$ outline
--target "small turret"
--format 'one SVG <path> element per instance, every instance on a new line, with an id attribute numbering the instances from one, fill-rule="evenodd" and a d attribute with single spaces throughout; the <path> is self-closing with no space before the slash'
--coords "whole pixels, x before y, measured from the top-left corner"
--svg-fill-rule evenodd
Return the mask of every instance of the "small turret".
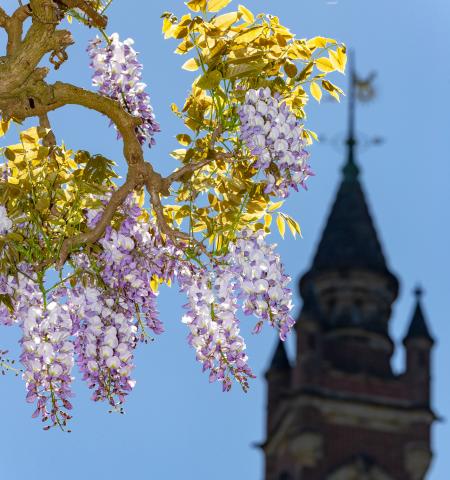
<path id="1" fill-rule="evenodd" d="M 289 388 L 291 381 L 291 374 L 292 368 L 285 349 L 284 342 L 278 339 L 278 343 L 272 358 L 269 368 L 265 374 L 268 386 L 268 400 L 267 409 L 268 413 L 267 430 L 269 433 L 273 427 L 276 414 L 279 409 L 281 399 L 286 390 Z"/>
<path id="2" fill-rule="evenodd" d="M 423 293 L 422 288 L 416 288 L 415 292 L 416 300 L 416 304 L 412 318 L 406 335 L 403 341 L 406 349 L 406 371 L 405 375 L 412 390 L 412 399 L 419 404 L 428 406 L 430 402 L 430 383 L 431 361 L 431 351 L 434 344 L 434 340 L 430 332 L 422 309 L 421 300 Z"/>

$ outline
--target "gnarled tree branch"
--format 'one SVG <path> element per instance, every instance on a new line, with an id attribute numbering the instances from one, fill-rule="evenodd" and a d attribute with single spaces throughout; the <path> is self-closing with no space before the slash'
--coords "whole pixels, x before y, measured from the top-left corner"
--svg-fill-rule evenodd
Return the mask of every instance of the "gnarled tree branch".
<path id="1" fill-rule="evenodd" d="M 164 179 L 150 164 L 145 162 L 142 147 L 136 136 L 136 130 L 142 122 L 139 118 L 132 116 L 117 102 L 103 95 L 66 83 L 60 82 L 50 85 L 43 81 L 49 69 L 38 67 L 44 55 L 64 48 L 73 42 L 69 31 L 56 30 L 56 22 L 43 22 L 41 16 L 33 16 L 33 22 L 23 40 L 21 27 L 27 11 L 18 9 L 15 13 L 15 36 L 5 62 L 0 65 L 0 110 L 3 117 L 23 120 L 27 118 L 37 116 L 42 127 L 50 128 L 47 113 L 68 105 L 79 105 L 98 112 L 106 116 L 115 124 L 123 139 L 123 153 L 128 166 L 127 178 L 124 184 L 113 192 L 99 221 L 94 228 L 75 236 L 65 239 L 58 256 L 52 262 L 60 269 L 72 251 L 87 243 L 94 243 L 101 238 L 117 210 L 131 192 L 143 186 L 148 190 L 160 230 L 176 243 L 181 240 L 196 246 L 203 251 L 204 247 L 187 234 L 170 227 L 165 218 L 161 197 L 169 195 L 170 185 L 219 158 L 230 158 L 231 154 L 218 154 L 213 152 L 214 145 L 221 132 L 219 127 L 212 135 L 206 159 L 180 168 Z M 62 8 L 79 8 L 99 26 L 106 25 L 106 19 L 97 12 L 88 1 L 76 0 L 61 0 L 56 3 Z M 6 25 L 13 20 L 0 8 L 0 26 Z M 43 15 L 46 0 L 31 0 L 32 8 L 38 5 Z M 44 141 L 47 145 L 54 145 L 56 141 L 52 132 Z"/>
<path id="2" fill-rule="evenodd" d="M 31 9 L 29 5 L 23 5 L 18 8 L 8 20 L 6 25 L 6 29 L 8 36 L 7 51 L 7 55 L 13 55 L 19 46 L 22 40 L 23 30 L 23 24 L 27 18 L 32 14 Z"/>

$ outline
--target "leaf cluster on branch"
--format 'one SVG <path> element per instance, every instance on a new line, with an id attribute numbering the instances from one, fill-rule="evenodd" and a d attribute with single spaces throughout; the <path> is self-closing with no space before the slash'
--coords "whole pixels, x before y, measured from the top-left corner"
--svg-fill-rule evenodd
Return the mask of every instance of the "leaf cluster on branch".
<path id="1" fill-rule="evenodd" d="M 133 352 L 139 342 L 164 331 L 155 306 L 159 286 L 176 281 L 188 299 L 183 322 L 189 327 L 189 342 L 212 381 L 218 380 L 227 392 L 234 378 L 246 391 L 252 374 L 239 331 L 238 308 L 257 317 L 255 333 L 267 322 L 278 330 L 282 341 L 293 327 L 291 293 L 279 256 L 266 240 L 275 214 L 279 232 L 284 236 L 286 224 L 294 236 L 301 233 L 298 222 L 278 210 L 291 191 L 305 186 L 310 170 L 307 148 L 316 135 L 304 127 L 306 105 L 310 95 L 319 102 L 324 92 L 338 100 L 343 91 L 325 78 L 330 72 L 345 72 L 345 46 L 329 38 L 297 39 L 274 15 L 254 14 L 240 4 L 237 11 L 221 13 L 231 0 L 191 0 L 186 4 L 190 12 L 179 18 L 168 11 L 162 14 L 164 38 L 177 40 L 176 54 L 189 56 L 182 69 L 199 73 L 183 106 L 172 105 L 172 110 L 185 127 L 177 137 L 181 147 L 170 153 L 181 165 L 167 177 L 159 174 L 145 150 L 153 145 L 159 129 L 142 76 L 142 69 L 131 39 L 121 41 L 118 34 L 107 34 L 109 0 L 32 0 L 9 14 L 0 7 L 0 26 L 7 34 L 6 54 L 0 60 L 0 135 L 5 134 L 10 124 L 36 117 L 36 127 L 20 132 L 18 144 L 3 147 L 0 173 L 0 325 L 18 325 L 23 331 L 21 358 L 29 403 L 36 403 L 35 413 L 51 426 L 65 427 L 70 418 L 72 369 L 76 362 L 96 401 L 106 401 L 119 412 L 132 387 Z M 78 105 L 105 115 L 117 130 L 127 168 L 126 181 L 116 186 L 115 163 L 100 154 L 72 150 L 58 144 L 57 125 L 52 129 L 48 114 L 67 105 Z M 95 92 L 65 82 L 47 83 L 49 68 L 60 69 L 69 59 L 67 48 L 75 42 L 70 31 L 61 27 L 75 19 L 100 33 L 88 46 Z M 51 286 L 51 271 L 59 277 Z M 25 20 L 32 19 L 25 32 Z"/>

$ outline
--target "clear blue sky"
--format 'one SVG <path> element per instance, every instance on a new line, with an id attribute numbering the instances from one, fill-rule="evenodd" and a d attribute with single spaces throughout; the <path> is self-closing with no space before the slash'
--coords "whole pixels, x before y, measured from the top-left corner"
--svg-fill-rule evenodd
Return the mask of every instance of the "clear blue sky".
<path id="1" fill-rule="evenodd" d="M 450 418 L 450 328 L 448 320 L 450 309 L 449 215 L 450 87 L 449 36 L 450 3 L 446 0 L 376 0 L 249 0 L 243 3 L 253 10 L 276 14 L 300 37 L 323 35 L 337 38 L 356 50 L 358 71 L 362 74 L 377 70 L 378 100 L 358 109 L 358 130 L 368 136 L 383 136 L 385 144 L 360 152 L 364 184 L 389 264 L 401 280 L 401 293 L 394 309 L 390 332 L 399 341 L 410 318 L 413 302 L 411 291 L 418 281 L 425 287 L 424 306 L 438 344 L 434 354 L 434 406 L 439 415 Z M 56 431 L 43 432 L 38 423 L 30 418 L 33 409 L 24 402 L 24 387 L 20 379 L 9 377 L 0 378 L 0 478 L 9 480 L 103 478 L 114 480 L 125 478 L 224 480 L 230 478 L 256 480 L 262 479 L 262 454 L 251 445 L 264 439 L 265 385 L 263 375 L 274 345 L 275 334 L 267 329 L 258 338 L 247 334 L 249 354 L 258 377 L 247 396 L 237 388 L 225 396 L 217 385 L 209 385 L 185 340 L 185 327 L 180 323 L 182 299 L 174 287 L 161 295 L 159 305 L 167 332 L 155 342 L 138 350 L 136 371 L 137 385 L 128 402 L 125 416 L 108 415 L 106 406 L 90 403 L 87 388 L 78 381 L 72 435 Z M 157 147 L 146 153 L 146 157 L 166 173 L 176 165 L 167 153 L 177 145 L 174 136 L 183 130 L 168 108 L 171 102 L 182 102 L 192 77 L 178 68 L 185 60 L 173 54 L 175 44 L 161 38 L 159 17 L 163 10 L 184 11 L 180 0 L 116 0 L 110 11 L 110 32 L 119 31 L 122 37 L 133 36 L 145 67 L 145 77 L 162 130 Z M 304 234 L 304 240 L 286 239 L 279 247 L 287 269 L 295 281 L 309 265 L 338 182 L 344 152 L 325 143 L 312 148 L 312 160 L 317 176 L 310 181 L 310 190 L 290 197 L 286 209 L 300 221 Z M 57 136 L 73 148 L 87 149 L 121 161 L 121 145 L 105 119 L 75 107 L 51 115 Z M 339 105 L 332 103 L 309 107 L 309 128 L 331 137 L 345 133 L 346 101 Z M 69 50 L 70 60 L 59 72 L 64 79 L 89 88 L 90 73 L 84 48 L 93 31 L 73 26 L 78 45 Z M 429 479 L 436 480 L 448 479 L 450 427 L 442 422 L 434 428 L 433 442 L 436 455 Z M 2 329 L 0 347 L 11 348 L 18 337 L 16 333 Z M 403 351 L 396 354 L 395 369 L 403 369 Z M 11 10 L 16 0 L 2 0 L 2 6 Z M 296 296 L 296 312 L 300 302 Z"/>

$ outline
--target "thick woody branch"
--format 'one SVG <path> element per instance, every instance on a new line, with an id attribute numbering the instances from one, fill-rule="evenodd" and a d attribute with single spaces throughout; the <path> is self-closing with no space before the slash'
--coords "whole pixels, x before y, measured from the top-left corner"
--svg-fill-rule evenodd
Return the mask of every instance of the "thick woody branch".
<path id="1" fill-rule="evenodd" d="M 0 28 L 6 28 L 8 22 L 10 18 L 2 7 L 0 7 Z"/>
<path id="2" fill-rule="evenodd" d="M 94 92 L 90 91 L 66 83 L 56 82 L 53 87 L 54 107 L 58 108 L 64 105 L 71 104 L 79 105 L 94 110 L 107 116 L 117 127 L 123 139 L 124 145 L 124 155 L 126 160 L 129 165 L 133 165 L 144 162 L 143 153 L 142 148 L 136 136 L 136 129 L 142 121 L 138 118 L 134 117 L 124 110 L 118 102 Z"/>
<path id="3" fill-rule="evenodd" d="M 70 31 L 55 31 L 55 26 L 37 22 L 33 22 L 26 35 L 24 40 L 18 45 L 13 55 L 7 56 L 5 62 L 0 65 L 0 97 L 11 95 L 12 92 L 22 89 L 41 61 L 45 54 L 71 45 L 73 41 Z"/>
<path id="4" fill-rule="evenodd" d="M 6 30 L 8 34 L 7 55 L 13 55 L 18 48 L 22 40 L 23 30 L 23 24 L 27 18 L 31 15 L 31 10 L 29 5 L 23 5 L 18 8 L 9 19 L 6 26 Z"/>
<path id="5" fill-rule="evenodd" d="M 141 123 L 140 119 L 132 116 L 122 108 L 118 102 L 97 93 L 83 89 L 67 83 L 58 82 L 53 85 L 48 85 L 43 82 L 39 82 L 29 86 L 20 96 L 2 98 L 0 94 L 0 110 L 7 116 L 22 120 L 34 116 L 40 116 L 69 104 L 82 106 L 107 116 L 117 127 L 123 139 L 124 145 L 124 155 L 129 166 L 144 162 L 142 148 L 136 136 L 136 129 Z"/>
<path id="6" fill-rule="evenodd" d="M 112 219 L 117 210 L 123 203 L 131 192 L 132 193 L 139 184 L 143 182 L 139 174 L 139 169 L 135 167 L 130 167 L 128 173 L 127 180 L 122 186 L 112 193 L 111 197 L 100 219 L 94 228 L 88 231 L 73 237 L 66 239 L 63 243 L 59 256 L 57 267 L 59 270 L 63 266 L 68 256 L 72 250 L 83 244 L 90 243 L 94 243 L 102 237 L 108 225 L 110 225 Z"/>

